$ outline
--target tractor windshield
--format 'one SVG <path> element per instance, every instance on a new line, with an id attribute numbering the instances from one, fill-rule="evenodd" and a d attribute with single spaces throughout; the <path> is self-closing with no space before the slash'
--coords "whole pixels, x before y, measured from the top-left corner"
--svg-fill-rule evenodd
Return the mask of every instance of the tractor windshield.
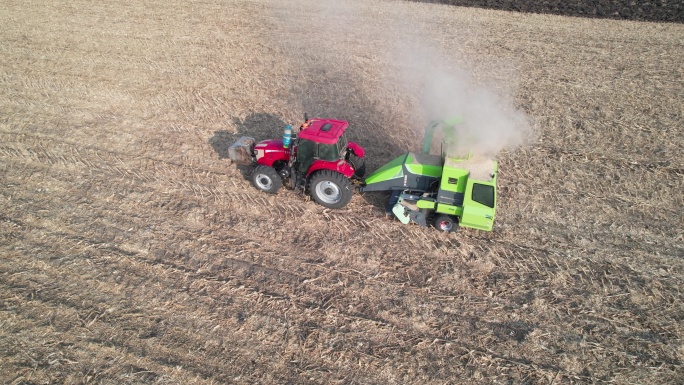
<path id="1" fill-rule="evenodd" d="M 343 154 L 347 147 L 348 143 L 346 136 L 347 135 L 343 133 L 341 137 L 339 139 L 337 143 L 338 150 L 340 154 Z"/>
<path id="2" fill-rule="evenodd" d="M 317 159 L 328 161 L 335 161 L 339 160 L 347 145 L 346 137 L 343 134 L 336 143 L 331 144 L 321 143 L 317 143 L 311 140 L 299 139 L 297 149 L 297 159 L 299 163 L 299 172 L 306 172 L 316 158 Z"/>
<path id="3" fill-rule="evenodd" d="M 326 144 L 318 143 L 318 155 L 319 159 L 330 161 L 334 161 L 339 159 L 340 152 L 338 148 L 338 143 L 332 144 Z"/>
<path id="4" fill-rule="evenodd" d="M 335 144 L 327 144 L 319 143 L 318 154 L 319 159 L 330 161 L 335 161 L 340 159 L 340 154 L 344 154 L 344 152 L 347 146 L 347 141 L 346 136 L 343 134 Z"/>

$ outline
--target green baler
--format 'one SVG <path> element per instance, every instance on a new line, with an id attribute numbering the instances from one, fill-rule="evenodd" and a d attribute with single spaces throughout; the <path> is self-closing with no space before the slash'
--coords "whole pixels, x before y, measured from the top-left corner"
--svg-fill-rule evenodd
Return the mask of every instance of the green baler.
<path id="1" fill-rule="evenodd" d="M 448 121 L 432 121 L 426 131 L 422 153 L 409 152 L 394 159 L 367 177 L 364 184 L 359 190 L 363 192 L 386 191 L 392 192 L 387 209 L 388 213 L 393 213 L 402 223 L 407 224 L 412 221 L 426 227 L 430 222 L 437 228 L 444 231 L 455 231 L 459 225 L 482 230 L 491 231 L 495 217 L 496 199 L 496 184 L 498 165 L 495 160 L 470 154 L 459 156 L 450 155 L 444 148 L 454 141 L 453 134 L 454 125 L 461 123 L 456 118 Z M 437 139 L 437 147 L 434 142 L 436 129 L 442 131 Z"/>

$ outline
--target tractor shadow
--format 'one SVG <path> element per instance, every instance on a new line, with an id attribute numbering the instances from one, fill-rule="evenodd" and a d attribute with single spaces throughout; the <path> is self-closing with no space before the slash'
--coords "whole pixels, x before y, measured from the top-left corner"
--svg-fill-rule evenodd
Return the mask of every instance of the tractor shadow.
<path id="1" fill-rule="evenodd" d="M 237 131 L 233 132 L 224 130 L 215 131 L 213 136 L 207 141 L 218 155 L 219 160 L 225 160 L 229 159 L 228 150 L 230 146 L 243 136 L 249 136 L 254 138 L 258 141 L 266 139 L 278 137 L 286 124 L 281 117 L 267 113 L 254 113 L 247 116 L 243 119 L 236 117 L 232 118 L 232 122 Z M 248 180 L 253 166 L 235 164 L 235 166 L 242 175 L 244 179 Z"/>

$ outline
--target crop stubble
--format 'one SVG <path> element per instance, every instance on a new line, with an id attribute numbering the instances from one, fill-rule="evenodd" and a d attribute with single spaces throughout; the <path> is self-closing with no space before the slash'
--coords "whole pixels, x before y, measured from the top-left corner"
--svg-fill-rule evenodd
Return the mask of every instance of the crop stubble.
<path id="1" fill-rule="evenodd" d="M 306 31 L 306 12 L 322 12 L 314 3 L 276 1 L 92 3 L 71 1 L 46 4 L 9 2 L 2 17 L 0 68 L 0 206 L 2 383 L 452 383 L 673 383 L 681 381 L 682 339 L 682 162 L 680 158 L 683 92 L 681 26 L 527 15 L 401 2 L 364 2 L 337 15 L 345 21 L 374 20 L 379 23 L 340 37 Z M 466 230 L 450 236 L 384 219 L 382 195 L 355 196 L 347 210 L 329 211 L 288 190 L 271 198 L 252 189 L 240 170 L 222 161 L 220 149 L 244 133 L 263 139 L 279 135 L 281 121 L 296 123 L 304 112 L 350 120 L 352 139 L 367 147 L 370 170 L 417 144 L 421 134 L 411 126 L 425 117 L 409 116 L 417 101 L 391 84 L 398 76 L 381 34 L 382 23 L 394 23 L 405 11 L 412 15 L 411 26 L 483 81 L 518 88 L 517 99 L 539 129 L 539 142 L 501 155 L 501 199 L 495 232 L 487 234 Z M 519 77 L 517 86 L 505 83 L 510 72 Z M 498 60 L 510 63 L 496 72 Z"/>

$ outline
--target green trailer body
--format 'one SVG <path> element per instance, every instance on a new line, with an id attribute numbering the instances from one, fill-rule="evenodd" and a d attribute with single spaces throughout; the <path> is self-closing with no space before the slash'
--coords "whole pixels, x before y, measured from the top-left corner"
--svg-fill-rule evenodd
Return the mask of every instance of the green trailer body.
<path id="1" fill-rule="evenodd" d="M 386 191 L 392 192 L 387 212 L 395 215 L 403 223 L 415 222 L 421 225 L 432 223 L 438 228 L 447 231 L 452 231 L 461 226 L 487 231 L 491 231 L 494 223 L 496 207 L 496 186 L 498 167 L 497 161 L 484 157 L 474 156 L 470 154 L 460 157 L 448 155 L 443 151 L 444 143 L 455 140 L 452 130 L 447 129 L 460 122 L 457 118 L 452 120 L 431 122 L 426 131 L 422 153 L 409 152 L 394 159 L 367 177 L 364 185 L 359 190 L 363 192 Z M 436 147 L 434 140 L 434 131 L 437 127 L 443 129 Z"/>
<path id="2" fill-rule="evenodd" d="M 441 177 L 442 171 L 442 162 L 440 157 L 421 153 L 407 153 L 396 158 L 379 169 L 365 179 L 365 185 L 361 190 L 366 192 L 377 191 L 387 191 L 411 189 L 412 190 L 426 190 Z"/>

